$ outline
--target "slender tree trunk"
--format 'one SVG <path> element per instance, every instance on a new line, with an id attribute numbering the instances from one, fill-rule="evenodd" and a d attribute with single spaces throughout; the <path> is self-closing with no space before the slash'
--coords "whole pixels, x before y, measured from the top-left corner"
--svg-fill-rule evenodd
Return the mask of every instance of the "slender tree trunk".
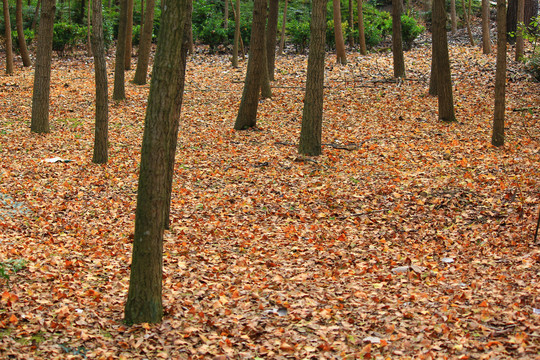
<path id="1" fill-rule="evenodd" d="M 92 161 L 95 163 L 107 163 L 108 159 L 108 96 L 107 73 L 102 17 L 102 4 L 101 0 L 92 0 L 92 43 L 94 60 L 95 76 L 96 98 L 95 133 L 93 157 Z"/>
<path id="2" fill-rule="evenodd" d="M 92 8 L 91 1 L 93 0 L 88 0 L 87 13 L 87 47 L 88 55 L 92 57 L 92 53 L 91 34 L 91 14 Z"/>
<path id="3" fill-rule="evenodd" d="M 394 78 L 405 78 L 405 67 L 403 49 L 402 43 L 401 24 L 401 0 L 392 0 L 392 48 L 393 52 L 394 72 Z"/>
<path id="4" fill-rule="evenodd" d="M 233 47 L 232 66 L 235 68 L 239 67 L 238 66 L 238 54 L 239 50 L 240 30 L 240 20 L 239 16 L 240 12 L 240 0 L 236 0 L 236 11 L 233 10 L 235 18 L 235 25 L 234 42 Z"/>
<path id="5" fill-rule="evenodd" d="M 462 0 L 463 14 L 464 19 L 466 26 L 469 39 L 471 46 L 475 45 L 470 23 L 470 6 L 468 10 L 465 0 Z M 469 0 L 469 6 L 471 1 L 472 0 Z"/>
<path id="6" fill-rule="evenodd" d="M 235 122 L 234 129 L 238 130 L 242 130 L 256 126 L 256 120 L 259 97 L 259 92 L 261 85 L 261 80 L 265 71 L 264 66 L 265 62 L 264 53 L 265 44 L 264 40 L 266 9 L 266 0 L 254 0 L 253 19 L 251 31 L 250 50 L 250 54 L 248 60 L 247 70 L 243 93 L 238 114 Z"/>
<path id="7" fill-rule="evenodd" d="M 341 64 L 345 64 L 347 63 L 345 47 L 342 29 L 341 22 L 341 9 L 340 0 L 333 0 L 333 13 L 334 25 L 335 41 L 337 62 Z"/>
<path id="8" fill-rule="evenodd" d="M 119 24 L 117 46 L 116 46 L 115 69 L 114 83 L 113 96 L 113 100 L 119 101 L 126 99 L 125 90 L 125 62 L 126 44 L 127 22 L 127 4 L 128 0 L 119 0 L 120 4 Z"/>
<path id="9" fill-rule="evenodd" d="M 6 58 L 6 74 L 12 74 L 14 65 L 13 64 L 13 50 L 12 46 L 11 27 L 9 9 L 9 5 L 8 0 L 3 0 L 3 7 L 5 26 L 5 36 Z"/>
<path id="10" fill-rule="evenodd" d="M 27 67 L 32 65 L 32 64 L 26 44 L 23 27 L 22 8 L 22 0 L 16 0 L 16 24 L 18 39 L 19 46 L 22 59 L 23 63 L 23 66 Z"/>
<path id="11" fill-rule="evenodd" d="M 436 61 L 434 45 L 432 40 L 432 50 L 431 67 L 430 74 L 429 91 L 429 95 L 433 96 L 437 96 L 437 76 Z"/>
<path id="12" fill-rule="evenodd" d="M 144 25 L 145 15 L 144 15 L 145 13 L 144 0 L 141 0 L 140 15 L 141 13 L 140 17 L 141 17 L 140 22 L 141 32 L 142 30 Z"/>
<path id="13" fill-rule="evenodd" d="M 37 21 L 40 13 L 39 11 L 41 3 L 41 0 L 37 0 L 37 2 L 36 6 L 32 23 L 31 28 L 32 30 L 37 31 Z"/>
<path id="14" fill-rule="evenodd" d="M 525 0 L 517 0 L 518 7 L 517 12 L 517 22 L 518 26 L 517 27 L 516 36 L 515 61 L 521 61 L 523 57 L 524 53 L 524 32 L 527 31 L 524 22 L 524 11 L 525 9 L 524 4 Z"/>
<path id="15" fill-rule="evenodd" d="M 506 0 L 497 0 L 497 53 L 496 66 L 495 89 L 495 99 L 494 112 L 493 129 L 491 143 L 495 146 L 503 146 L 505 141 L 504 125 L 505 121 L 505 94 L 506 72 Z"/>
<path id="16" fill-rule="evenodd" d="M 127 0 L 127 16 L 126 31 L 126 35 L 125 42 L 126 40 L 125 51 L 125 70 L 130 70 L 131 68 L 132 45 L 133 25 L 133 20 L 134 0 Z"/>
<path id="17" fill-rule="evenodd" d="M 227 29 L 228 29 L 228 25 L 229 11 L 229 0 L 224 0 L 224 28 Z"/>
<path id="18" fill-rule="evenodd" d="M 40 19 L 37 43 L 37 49 L 34 80 L 32 104 L 31 132 L 40 133 L 46 133 L 50 132 L 49 121 L 49 104 L 50 84 L 52 53 L 53 29 L 55 13 L 55 0 L 43 0 L 43 7 Z"/>
<path id="19" fill-rule="evenodd" d="M 451 0 L 450 6 L 451 20 L 451 34 L 454 35 L 456 34 L 457 30 L 457 23 L 456 4 L 456 0 Z"/>
<path id="20" fill-rule="evenodd" d="M 267 34 L 265 30 L 264 34 L 263 57 L 263 69 L 261 79 L 261 98 L 263 99 L 272 98 L 272 93 L 270 85 L 270 80 L 268 66 L 268 57 L 266 43 L 267 45 Z"/>
<path id="21" fill-rule="evenodd" d="M 146 81 L 149 64 L 152 40 L 153 25 L 155 2 L 155 0 L 148 0 L 147 5 L 145 17 L 147 20 L 144 24 L 142 28 L 138 52 L 138 60 L 136 69 L 133 81 L 133 83 L 140 85 L 146 84 Z"/>
<path id="22" fill-rule="evenodd" d="M 167 201 L 167 193 L 172 184 L 169 180 L 169 165 L 174 162 L 174 153 L 170 150 L 176 146 L 175 142 L 182 102 L 186 55 L 185 34 L 191 6 L 191 0 L 166 1 L 168 2 L 162 13 L 161 27 L 152 77 L 144 130 L 138 190 L 133 249 L 129 289 L 125 310 L 125 323 L 157 323 L 162 320 L 163 310 L 162 300 L 163 248 L 163 233 L 166 213 L 165 208 L 169 205 Z"/>
<path id="23" fill-rule="evenodd" d="M 274 80 L 275 66 L 276 49 L 277 35 L 278 17 L 279 7 L 279 0 L 269 0 L 269 7 L 267 27 L 266 36 L 266 44 L 267 58 L 269 79 L 273 81 Z"/>
<path id="24" fill-rule="evenodd" d="M 283 54 L 285 42 L 286 23 L 287 19 L 287 8 L 288 0 L 284 0 L 284 8 L 283 12 L 282 25 L 281 29 L 279 47 L 278 52 L 280 55 Z"/>
<path id="25" fill-rule="evenodd" d="M 326 8 L 327 0 L 313 0 L 310 30 L 311 36 L 307 70 L 306 89 L 303 111 L 301 131 L 298 150 L 300 154 L 311 156 L 319 156 L 322 152 L 321 147 L 324 87 L 325 47 L 326 19 Z"/>
<path id="26" fill-rule="evenodd" d="M 357 6 L 358 8 L 358 24 L 359 36 L 360 48 L 360 52 L 362 55 L 366 55 L 367 53 L 366 43 L 365 38 L 365 29 L 363 17 L 363 1 L 365 0 L 358 0 Z"/>
<path id="27" fill-rule="evenodd" d="M 484 54 L 491 54 L 490 26 L 490 5 L 489 0 L 482 0 L 482 46 Z"/>
<path id="28" fill-rule="evenodd" d="M 354 29 L 354 6 L 353 1 L 355 0 L 349 0 L 348 3 L 348 26 L 350 30 Z M 354 46 L 354 37 L 351 30 L 350 32 L 349 30 L 349 35 L 348 37 L 350 47 Z"/>
<path id="29" fill-rule="evenodd" d="M 446 12 L 444 6 L 444 0 L 433 0 L 433 47 L 435 59 L 435 69 L 437 73 L 436 77 L 437 85 L 436 84 L 438 100 L 439 119 L 446 122 L 455 121 L 454 107 L 453 103 L 452 86 L 446 29 Z"/>

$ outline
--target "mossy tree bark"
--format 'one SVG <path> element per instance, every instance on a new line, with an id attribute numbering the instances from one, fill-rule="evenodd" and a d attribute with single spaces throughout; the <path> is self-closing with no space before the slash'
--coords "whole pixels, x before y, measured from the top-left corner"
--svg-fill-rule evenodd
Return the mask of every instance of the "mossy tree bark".
<path id="1" fill-rule="evenodd" d="M 171 185 L 168 174 L 170 163 L 174 161 L 174 156 L 171 152 L 171 148 L 175 148 L 176 134 L 180 115 L 183 93 L 185 59 L 187 50 L 185 44 L 186 23 L 189 18 L 191 0 L 168 1 L 162 13 L 161 25 L 152 77 L 144 130 L 138 190 L 134 240 L 128 297 L 125 307 L 125 320 L 128 324 L 139 323 L 157 323 L 161 321 L 163 313 L 162 296 L 162 284 L 163 262 L 162 256 L 165 209 L 168 205 L 167 198 L 168 189 Z"/>
<path id="2" fill-rule="evenodd" d="M 439 119 L 446 122 L 455 121 L 454 107 L 453 103 L 452 84 L 448 49 L 448 45 L 446 29 L 446 12 L 444 6 L 444 0 L 433 0 L 433 52 L 436 75 L 435 77 L 436 83 L 436 90 L 438 97 L 438 101 Z"/>
<path id="3" fill-rule="evenodd" d="M 495 89 L 495 99 L 494 110 L 493 129 L 491 143 L 495 146 L 503 146 L 505 141 L 504 125 L 505 121 L 505 94 L 506 72 L 506 17 L 506 0 L 497 0 L 497 53 L 496 66 Z"/>
<path id="4" fill-rule="evenodd" d="M 328 0 L 313 0 L 310 30 L 311 34 L 308 62 L 306 86 L 306 91 L 303 110 L 301 131 L 298 150 L 300 154 L 311 156 L 317 156 L 321 154 L 322 121 L 323 115 L 324 81 L 325 53 L 326 13 L 326 5 Z"/>
<path id="5" fill-rule="evenodd" d="M 42 0 L 42 8 L 38 32 L 37 48 L 32 103 L 31 132 L 39 133 L 46 133 L 50 132 L 49 121 L 49 104 L 52 52 L 53 30 L 56 6 L 55 8 L 56 0 Z"/>
<path id="6" fill-rule="evenodd" d="M 101 0 L 92 0 L 92 50 L 94 58 L 96 96 L 95 133 L 93 157 L 92 161 L 95 163 L 107 163 L 108 159 L 108 92 L 107 69 L 103 31 L 102 12 L 102 4 Z"/>
<path id="7" fill-rule="evenodd" d="M 245 82 L 241 101 L 238 114 L 235 122 L 234 129 L 241 130 L 251 128 L 256 126 L 256 121 L 259 97 L 259 93 L 261 86 L 261 80 L 264 74 L 266 61 L 264 55 L 265 42 L 264 40 L 266 12 L 266 0 L 255 0 L 253 12 L 253 21 L 251 30 L 250 53 L 248 60 L 247 70 Z"/>

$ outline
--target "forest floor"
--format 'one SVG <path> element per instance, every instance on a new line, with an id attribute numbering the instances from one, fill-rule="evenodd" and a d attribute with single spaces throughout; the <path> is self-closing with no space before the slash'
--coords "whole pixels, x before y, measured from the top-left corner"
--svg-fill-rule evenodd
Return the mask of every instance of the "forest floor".
<path id="1" fill-rule="evenodd" d="M 506 144 L 500 149 L 490 145 L 493 111 L 495 55 L 484 56 L 477 47 L 450 46 L 457 122 L 448 124 L 437 121 L 437 100 L 427 95 L 431 50 L 425 45 L 406 53 L 407 80 L 392 82 L 392 54 L 349 55 L 349 65 L 338 66 L 332 53 L 327 58 L 322 157 L 299 157 L 296 149 L 301 123 L 307 56 L 278 56 L 272 100 L 260 101 L 257 130 L 232 131 L 241 95 L 246 63 L 233 70 L 227 56 L 196 54 L 189 58 L 174 181 L 171 230 L 165 232 L 163 294 L 166 313 L 162 324 L 127 326 L 121 322 L 128 286 L 143 120 L 149 87 L 126 83 L 127 100 L 110 105 L 110 162 L 106 165 L 92 165 L 94 109 L 93 61 L 83 55 L 54 59 L 51 92 L 51 133 L 43 136 L 29 133 L 33 71 L 17 66 L 15 76 L 0 76 L 0 264 L 0 358 L 41 359 L 85 358 L 116 359 L 190 358 L 243 359 L 423 358 L 428 359 L 540 359 L 540 248 L 533 240 L 540 203 L 540 83 L 533 83 L 510 59 L 506 109 Z M 74 161 L 67 163 L 44 162 L 53 156 Z M 110 58 L 110 88 L 112 93 L 112 62 Z"/>

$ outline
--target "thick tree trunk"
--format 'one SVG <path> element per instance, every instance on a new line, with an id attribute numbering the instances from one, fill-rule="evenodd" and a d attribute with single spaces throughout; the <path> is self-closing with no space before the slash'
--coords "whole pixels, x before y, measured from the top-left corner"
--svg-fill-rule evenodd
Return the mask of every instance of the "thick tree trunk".
<path id="1" fill-rule="evenodd" d="M 107 163 L 108 159 L 108 97 L 107 68 L 105 54 L 105 50 L 102 17 L 102 4 L 101 0 L 92 0 L 92 43 L 94 60 L 95 76 L 96 98 L 95 135 L 93 157 L 92 161 L 95 163 Z"/>
<path id="2" fill-rule="evenodd" d="M 16 26 L 18 38 L 19 47 L 23 63 L 23 66 L 27 67 L 32 65 L 32 64 L 26 44 L 23 27 L 22 8 L 22 0 L 16 0 Z"/>
<path id="3" fill-rule="evenodd" d="M 491 52 L 490 27 L 490 5 L 489 0 L 482 0 L 482 48 L 484 54 L 490 54 Z"/>
<path id="4" fill-rule="evenodd" d="M 236 0 L 235 7 L 236 5 L 236 10 L 235 12 L 233 8 L 235 19 L 235 27 L 234 40 L 233 47 L 232 66 L 235 68 L 239 67 L 238 66 L 238 54 L 239 50 L 240 34 L 240 16 L 239 18 L 240 10 L 240 0 Z"/>
<path id="5" fill-rule="evenodd" d="M 267 27 L 266 36 L 266 44 L 267 60 L 269 79 L 273 81 L 274 80 L 276 47 L 277 37 L 278 15 L 279 9 L 279 0 L 269 0 L 269 7 Z"/>
<path id="6" fill-rule="evenodd" d="M 113 94 L 113 100 L 119 101 L 126 99 L 125 90 L 125 62 L 126 44 L 127 22 L 127 5 L 128 0 L 119 0 L 120 4 L 119 24 L 117 44 L 116 48 L 115 67 L 114 85 Z"/>
<path id="7" fill-rule="evenodd" d="M 345 64 L 347 63 L 345 47 L 342 29 L 341 22 L 341 11 L 340 0 L 333 0 L 333 13 L 334 25 L 335 41 L 337 62 L 341 64 Z"/>
<path id="8" fill-rule="evenodd" d="M 446 28 L 446 12 L 444 6 L 444 0 L 433 0 L 433 49 L 435 60 L 436 80 L 437 82 L 436 87 L 438 98 L 438 103 L 439 119 L 446 122 L 455 121 L 454 107 L 453 102 L 452 87 Z"/>
<path id="9" fill-rule="evenodd" d="M 6 58 L 6 74 L 13 74 L 13 50 L 12 46 L 11 27 L 9 9 L 9 5 L 8 0 L 3 0 L 3 5 L 5 32 L 5 36 Z"/>
<path id="10" fill-rule="evenodd" d="M 133 81 L 133 83 L 140 85 L 146 84 L 146 81 L 149 63 L 152 40 L 153 25 L 155 2 L 155 0 L 148 0 L 145 17 L 147 19 L 142 28 L 140 40 L 139 44 L 138 59 L 137 65 Z"/>
<path id="11" fill-rule="evenodd" d="M 50 131 L 49 122 L 49 105 L 50 83 L 51 72 L 52 50 L 53 30 L 55 14 L 55 0 L 43 0 L 42 9 L 39 26 L 37 45 L 37 49 L 34 80 L 32 104 L 31 132 L 40 133 L 47 133 Z"/>
<path id="12" fill-rule="evenodd" d="M 285 1 L 284 6 L 283 14 L 281 31 L 280 35 L 280 39 L 278 52 L 280 55 L 283 54 L 285 42 L 286 23 L 287 19 L 287 10 L 288 0 L 283 0 Z"/>
<path id="13" fill-rule="evenodd" d="M 515 35 L 517 31 L 518 0 L 508 0 L 508 10 L 506 19 L 507 29 L 507 41 L 512 44 L 515 42 Z M 529 26 L 532 18 L 538 15 L 538 7 L 539 5 L 538 0 L 525 0 L 524 5 L 524 23 Z"/>
<path id="14" fill-rule="evenodd" d="M 261 81 L 265 67 L 264 49 L 265 45 L 264 39 L 266 11 L 266 0 L 255 0 L 253 12 L 253 21 L 251 30 L 250 53 L 248 60 L 247 72 L 242 97 L 238 114 L 235 122 L 234 129 L 238 130 L 242 130 L 256 126 L 256 121 Z"/>
<path id="15" fill-rule="evenodd" d="M 363 1 L 365 0 L 358 0 L 357 4 L 358 10 L 358 24 L 359 36 L 360 48 L 360 52 L 362 55 L 366 55 L 367 53 L 366 43 L 365 38 L 365 29 L 363 17 Z"/>
<path id="16" fill-rule="evenodd" d="M 167 194 L 170 185 L 168 171 L 170 164 L 174 162 L 174 155 L 170 152 L 176 137 L 182 102 L 186 53 L 185 38 L 185 31 L 191 4 L 190 0 L 168 1 L 162 13 L 161 27 L 152 77 L 144 130 L 138 190 L 134 240 L 128 298 L 125 307 L 125 320 L 128 324 L 139 323 L 157 323 L 162 320 L 163 310 L 162 300 L 163 248 L 163 237 L 165 209 L 168 205 Z"/>
<path id="17" fill-rule="evenodd" d="M 515 60 L 516 61 L 521 61 L 523 57 L 524 53 L 524 33 L 526 29 L 524 22 L 524 0 L 518 0 L 517 2 L 518 6 L 517 11 L 517 25 L 518 23 L 516 34 Z"/>
<path id="18" fill-rule="evenodd" d="M 125 70 L 130 70 L 131 68 L 132 45 L 133 25 L 133 20 L 134 0 L 127 0 L 127 16 L 126 31 L 126 35 L 125 42 L 126 40 L 125 51 L 125 58 L 124 62 Z"/>
<path id="19" fill-rule="evenodd" d="M 402 43 L 401 22 L 401 0 L 392 0 L 392 48 L 393 52 L 394 72 L 394 78 L 405 78 L 405 67 L 403 49 Z"/>
<path id="20" fill-rule="evenodd" d="M 495 89 L 495 97 L 494 112 L 493 129 L 491 143 L 495 146 L 500 146 L 504 145 L 505 139 L 504 127 L 505 119 L 505 94 L 506 72 L 506 0 L 497 0 L 497 53 L 496 66 Z"/>
<path id="21" fill-rule="evenodd" d="M 298 150 L 300 154 L 311 156 L 317 156 L 321 154 L 322 121 L 323 113 L 324 86 L 325 48 L 326 18 L 326 8 L 327 0 L 313 0 L 310 30 L 311 30 L 311 36 L 308 62 L 306 86 L 306 91 L 303 110 L 301 131 Z"/>

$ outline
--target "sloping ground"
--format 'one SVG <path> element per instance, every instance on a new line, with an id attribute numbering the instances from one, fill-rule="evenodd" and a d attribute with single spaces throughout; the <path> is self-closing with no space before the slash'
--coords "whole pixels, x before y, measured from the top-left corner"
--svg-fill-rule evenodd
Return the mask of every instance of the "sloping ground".
<path id="1" fill-rule="evenodd" d="M 451 47 L 457 124 L 438 123 L 436 100 L 426 95 L 431 51 L 422 47 L 406 54 L 408 78 L 400 84 L 391 81 L 391 54 L 351 55 L 348 66 L 336 66 L 332 54 L 327 61 L 323 155 L 319 158 L 301 159 L 294 148 L 299 135 L 307 57 L 279 57 L 273 99 L 260 102 L 258 130 L 232 131 L 246 68 L 232 69 L 227 58 L 195 55 L 189 61 L 173 194 L 171 230 L 165 233 L 164 280 L 165 319 L 162 324 L 127 327 L 122 322 L 124 301 L 127 294 L 140 147 L 148 86 L 127 85 L 128 101 L 110 105 L 110 163 L 105 166 L 91 164 L 93 133 L 93 73 L 90 59 L 57 59 L 54 64 L 51 113 L 52 133 L 44 136 L 29 134 L 32 71 L 18 68 L 16 76 L 1 76 L 0 165 L 0 259 L 9 282 L 1 278 L 0 357 L 26 359 L 85 358 L 247 358 L 392 358 L 537 359 L 540 351 L 540 253 L 532 238 L 538 214 L 540 170 L 540 87 L 516 71 L 509 72 L 507 112 L 507 143 L 501 150 L 490 146 L 495 59 L 469 47 Z M 41 161 L 55 156 L 75 161 L 68 163 L 49 163 Z M 13 212 L 6 199 L 25 211 Z"/>

